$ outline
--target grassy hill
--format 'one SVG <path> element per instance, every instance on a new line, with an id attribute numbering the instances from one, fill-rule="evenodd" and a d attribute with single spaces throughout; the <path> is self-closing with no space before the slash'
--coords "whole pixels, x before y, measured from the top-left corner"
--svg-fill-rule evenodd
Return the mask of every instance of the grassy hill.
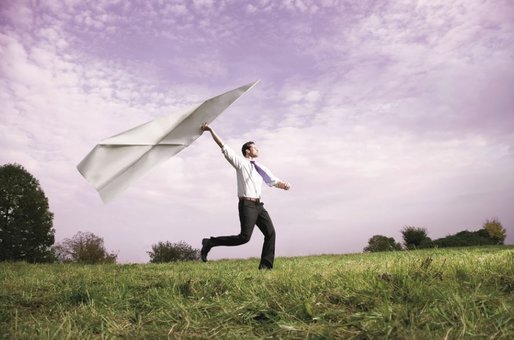
<path id="1" fill-rule="evenodd" d="M 313 338 L 373 338 L 384 339 L 481 338 L 514 339 L 514 246 L 438 249 L 384 253 L 316 256 L 278 259 L 273 271 L 257 271 L 258 260 L 227 260 L 204 263 L 196 262 L 168 264 L 108 265 L 35 265 L 20 263 L 0 263 L 0 337 L 26 339 L 43 338 L 62 339 L 115 338 L 222 338 L 241 339 L 273 337 L 298 339 Z"/>

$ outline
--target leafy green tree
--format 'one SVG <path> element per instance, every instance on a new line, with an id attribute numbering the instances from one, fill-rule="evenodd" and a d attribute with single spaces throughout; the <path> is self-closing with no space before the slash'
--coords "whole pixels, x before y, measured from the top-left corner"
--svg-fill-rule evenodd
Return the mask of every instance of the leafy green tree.
<path id="1" fill-rule="evenodd" d="M 51 247 L 54 243 L 53 214 L 49 209 L 48 200 L 39 184 L 38 180 L 34 177 L 19 164 L 7 164 L 0 166 L 0 261 L 50 262 L 54 259 Z"/>
<path id="2" fill-rule="evenodd" d="M 401 250 L 402 248 L 400 244 L 395 242 L 394 238 L 381 235 L 374 235 L 369 239 L 368 244 L 364 249 L 365 252 L 377 252 L 388 251 Z"/>
<path id="3" fill-rule="evenodd" d="M 404 242 L 405 248 L 410 249 L 427 248 L 432 247 L 432 240 L 428 237 L 426 229 L 412 226 L 406 226 L 401 231 Z"/>
<path id="4" fill-rule="evenodd" d="M 484 229 L 488 232 L 489 236 L 494 240 L 496 244 L 504 244 L 507 234 L 506 236 L 506 231 L 499 220 L 495 218 L 491 219 L 489 219 L 484 223 L 483 228 Z"/>
<path id="5" fill-rule="evenodd" d="M 146 252 L 149 254 L 151 263 L 171 262 L 180 261 L 191 261 L 198 260 L 200 256 L 200 251 L 197 249 L 193 249 L 190 245 L 183 241 L 176 243 L 172 243 L 168 241 L 166 242 L 160 242 L 156 244 L 152 245 L 152 251 Z"/>
<path id="6" fill-rule="evenodd" d="M 86 264 L 109 263 L 116 263 L 117 254 L 112 253 L 108 253 L 104 246 L 104 239 L 90 232 L 79 232 L 70 239 L 65 239 L 62 243 L 55 245 L 54 250 L 57 257 L 60 262 L 72 262 Z"/>

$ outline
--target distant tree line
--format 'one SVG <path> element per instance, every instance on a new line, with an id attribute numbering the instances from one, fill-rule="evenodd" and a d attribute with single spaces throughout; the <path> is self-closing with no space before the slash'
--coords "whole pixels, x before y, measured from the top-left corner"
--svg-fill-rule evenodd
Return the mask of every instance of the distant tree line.
<path id="1" fill-rule="evenodd" d="M 403 246 L 395 241 L 394 238 L 381 235 L 374 235 L 368 240 L 368 244 L 364 249 L 365 252 L 376 252 L 385 251 L 421 249 L 439 247 L 437 248 L 452 247 L 477 246 L 486 245 L 503 245 L 506 238 L 506 230 L 498 219 L 494 218 L 486 220 L 481 229 L 474 231 L 465 230 L 437 239 L 433 240 L 429 237 L 425 228 L 410 226 L 406 226 L 401 230 L 403 241 Z"/>
<path id="2" fill-rule="evenodd" d="M 0 165 L 0 261 L 54 262 L 91 264 L 102 263 L 116 263 L 117 254 L 107 251 L 105 247 L 103 238 L 89 232 L 79 232 L 71 238 L 54 245 L 55 241 L 53 225 L 53 214 L 49 209 L 48 200 L 36 178 L 18 164 Z M 481 230 L 474 231 L 466 230 L 434 240 L 428 237 L 426 229 L 412 226 L 405 226 L 401 231 L 403 239 L 403 246 L 391 237 L 380 235 L 375 235 L 370 238 L 364 251 L 371 252 L 417 249 L 437 247 L 453 247 L 482 245 L 503 244 L 506 237 L 506 231 L 498 219 L 486 220 Z M 191 261 L 199 259 L 199 250 L 193 248 L 183 241 L 176 243 L 166 241 L 152 245 L 152 249 L 148 253 L 151 263 L 156 263 L 180 261 Z"/>

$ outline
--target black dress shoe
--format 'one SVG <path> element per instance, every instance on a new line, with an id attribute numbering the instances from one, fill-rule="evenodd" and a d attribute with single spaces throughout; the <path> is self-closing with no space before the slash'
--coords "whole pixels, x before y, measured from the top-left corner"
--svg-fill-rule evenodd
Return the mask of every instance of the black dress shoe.
<path id="1" fill-rule="evenodd" d="M 206 238 L 202 240 L 202 248 L 200 253 L 201 257 L 201 259 L 203 262 L 207 262 L 207 256 L 209 252 L 212 247 L 210 243 L 211 243 L 210 240 Z"/>

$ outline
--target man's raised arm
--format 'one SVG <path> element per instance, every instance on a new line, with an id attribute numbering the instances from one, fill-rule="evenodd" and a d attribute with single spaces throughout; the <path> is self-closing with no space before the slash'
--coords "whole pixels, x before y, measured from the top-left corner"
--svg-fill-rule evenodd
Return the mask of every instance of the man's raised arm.
<path id="1" fill-rule="evenodd" d="M 210 126 L 206 123 L 204 123 L 201 127 L 202 132 L 207 131 L 209 131 L 210 132 L 213 139 L 217 144 L 222 149 L 224 144 L 221 139 Z"/>

